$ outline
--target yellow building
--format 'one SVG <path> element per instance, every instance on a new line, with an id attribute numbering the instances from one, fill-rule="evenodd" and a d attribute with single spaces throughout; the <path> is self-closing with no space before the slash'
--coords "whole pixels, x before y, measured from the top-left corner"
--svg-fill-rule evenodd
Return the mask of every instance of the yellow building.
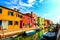
<path id="1" fill-rule="evenodd" d="M 20 18 L 21 20 L 20 15 L 21 14 L 18 10 L 14 9 L 14 10 L 1 6 L 0 7 L 0 31 L 3 27 L 3 30 L 7 30 L 10 31 L 20 29 Z"/>

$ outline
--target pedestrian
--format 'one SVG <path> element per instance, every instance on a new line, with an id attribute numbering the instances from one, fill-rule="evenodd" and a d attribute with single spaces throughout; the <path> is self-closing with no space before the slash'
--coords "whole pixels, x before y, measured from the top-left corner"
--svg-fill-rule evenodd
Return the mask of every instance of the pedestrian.
<path id="1" fill-rule="evenodd" d="M 58 34 L 58 30 L 59 30 L 58 26 L 58 22 L 55 28 L 56 36 Z"/>

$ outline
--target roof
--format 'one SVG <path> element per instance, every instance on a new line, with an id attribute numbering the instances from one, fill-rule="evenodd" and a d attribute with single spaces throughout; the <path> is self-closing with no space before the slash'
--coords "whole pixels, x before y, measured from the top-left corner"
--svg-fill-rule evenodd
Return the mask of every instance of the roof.
<path id="1" fill-rule="evenodd" d="M 0 7 L 5 8 L 5 9 L 11 10 L 11 11 L 18 12 L 18 11 L 15 11 L 15 10 L 0 5 Z M 21 13 L 19 12 L 19 13 Z"/>

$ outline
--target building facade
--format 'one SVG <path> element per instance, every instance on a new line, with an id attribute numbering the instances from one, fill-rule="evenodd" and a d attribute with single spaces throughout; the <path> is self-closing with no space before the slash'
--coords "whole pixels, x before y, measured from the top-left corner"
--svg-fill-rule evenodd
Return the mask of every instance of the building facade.
<path id="1" fill-rule="evenodd" d="M 0 7 L 0 29 L 6 30 L 10 31 L 20 29 L 20 22 L 21 18 L 20 17 L 19 18 L 20 14 L 19 10 L 14 9 L 14 10 L 1 6 Z"/>
<path id="2" fill-rule="evenodd" d="M 35 13 L 31 12 L 33 19 L 34 23 L 34 27 L 38 26 L 37 25 L 37 15 Z"/>
<path id="3" fill-rule="evenodd" d="M 44 25 L 44 18 L 38 17 L 37 16 L 37 20 L 38 26 L 40 26 Z"/>
<path id="4" fill-rule="evenodd" d="M 25 14 L 22 14 L 21 16 L 22 20 L 20 22 L 20 28 L 29 28 L 30 26 L 30 19 L 29 15 Z"/>
<path id="5" fill-rule="evenodd" d="M 46 26 L 53 23 L 51 20 L 49 20 L 45 19 L 44 21 L 44 25 L 46 25 Z"/>
<path id="6" fill-rule="evenodd" d="M 37 18 L 36 14 L 35 14 L 32 12 L 28 13 L 22 14 L 21 18 L 23 19 L 20 21 L 20 26 L 21 24 L 20 28 L 34 28 L 35 27 L 37 23 L 35 22 L 37 22 Z"/>

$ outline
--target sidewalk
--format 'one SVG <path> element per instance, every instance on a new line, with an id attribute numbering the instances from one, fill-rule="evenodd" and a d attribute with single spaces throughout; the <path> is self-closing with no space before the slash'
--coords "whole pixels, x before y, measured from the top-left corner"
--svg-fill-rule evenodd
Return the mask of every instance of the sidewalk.
<path id="1" fill-rule="evenodd" d="M 0 32 L 0 38 L 3 38 L 11 36 L 18 34 L 21 34 L 25 31 L 35 30 L 39 28 L 24 28 L 20 29 L 11 31 L 3 31 L 3 34 L 1 30 Z"/>

